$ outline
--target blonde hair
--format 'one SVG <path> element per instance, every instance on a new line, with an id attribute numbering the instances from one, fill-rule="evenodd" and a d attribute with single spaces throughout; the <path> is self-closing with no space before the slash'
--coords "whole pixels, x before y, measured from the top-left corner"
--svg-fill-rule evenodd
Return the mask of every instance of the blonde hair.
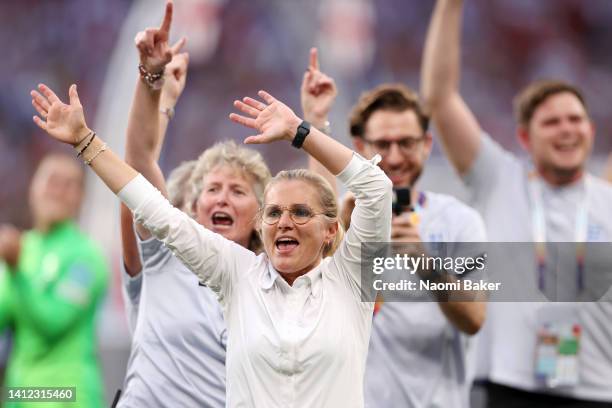
<path id="1" fill-rule="evenodd" d="M 195 204 L 203 189 L 204 183 L 204 178 L 213 170 L 219 166 L 228 165 L 241 171 L 243 175 L 252 179 L 250 184 L 252 187 L 259 205 L 261 208 L 263 202 L 264 190 L 271 178 L 271 174 L 261 155 L 256 151 L 239 145 L 232 141 L 225 141 L 216 144 L 202 153 L 198 159 L 192 172 L 189 180 L 190 190 L 190 210 L 193 211 Z M 262 251 L 262 244 L 258 232 L 254 229 L 248 248 L 256 253 Z"/>
<path id="2" fill-rule="evenodd" d="M 293 170 L 287 170 L 279 172 L 268 184 L 264 192 L 264 198 L 272 185 L 282 181 L 302 181 L 312 186 L 318 194 L 318 199 L 325 218 L 328 223 L 337 223 L 338 229 L 333 241 L 325 244 L 323 251 L 323 258 L 333 255 L 341 243 L 344 236 L 344 230 L 339 219 L 339 214 L 338 203 L 334 192 L 328 181 L 321 176 L 306 169 L 295 169 Z"/>

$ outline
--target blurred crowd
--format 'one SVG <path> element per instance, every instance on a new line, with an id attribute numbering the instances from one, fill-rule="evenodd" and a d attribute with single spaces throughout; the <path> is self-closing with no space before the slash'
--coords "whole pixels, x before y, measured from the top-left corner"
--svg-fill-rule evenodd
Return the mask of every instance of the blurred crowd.
<path id="1" fill-rule="evenodd" d="M 584 89 L 599 132 L 595 154 L 606 154 L 612 147 L 612 141 L 606 130 L 612 128 L 612 118 L 606 111 L 612 96 L 612 57 L 606 49 L 612 38 L 608 23 L 612 18 L 612 10 L 607 0 L 559 0 L 552 2 L 524 0 L 473 0 L 466 3 L 463 61 L 462 91 L 486 129 L 507 148 L 516 149 L 510 102 L 516 90 L 535 78 L 559 77 L 575 83 Z M 81 98 L 87 102 L 89 116 L 93 118 L 108 63 L 122 25 L 134 2 L 129 0 L 54 0 L 44 1 L 0 2 L 0 37 L 4 43 L 0 76 L 3 90 L 0 94 L 0 180 L 5 187 L 0 193 L 0 220 L 13 222 L 25 228 L 29 223 L 25 207 L 27 183 L 38 160 L 53 147 L 41 136 L 31 121 L 32 112 L 27 91 L 42 79 L 58 89 L 66 89 L 72 79 L 78 80 Z M 293 106 L 299 106 L 299 85 L 309 46 L 335 35 L 333 23 L 325 25 L 326 13 L 343 0 L 329 0 L 308 2 L 269 0 L 245 1 L 241 0 L 207 1 L 202 2 L 200 15 L 194 17 L 193 24 L 206 24 L 212 17 L 221 25 L 217 45 L 208 57 L 192 60 L 188 86 L 169 133 L 179 136 L 169 139 L 162 160 L 163 170 L 169 170 L 218 139 L 243 137 L 225 117 L 236 95 L 253 93 L 255 87 L 265 87 Z M 332 72 L 339 81 L 341 95 L 352 101 L 364 89 L 384 81 L 399 81 L 417 87 L 422 47 L 433 2 L 394 0 L 363 1 L 371 29 L 338 34 L 360 36 L 359 40 L 372 42 L 374 51 L 360 60 L 361 66 L 342 82 L 343 72 Z M 275 158 L 273 152 L 263 152 L 275 171 L 299 159 L 298 152 Z M 338 122 L 333 129 L 344 134 L 347 125 Z M 346 24 L 339 7 L 338 26 Z M 296 20 L 286 21 L 288 14 Z"/>
<path id="2" fill-rule="evenodd" d="M 0 181 L 5 186 L 0 193 L 0 219 L 4 222 L 11 222 L 21 227 L 29 226 L 32 221 L 28 219 L 27 200 L 28 183 L 39 161 L 54 146 L 44 139 L 33 125 L 30 100 L 27 90 L 35 86 L 36 82 L 43 80 L 62 87 L 74 78 L 78 79 L 81 92 L 95 110 L 96 102 L 108 60 L 124 17 L 130 5 L 130 1 L 124 0 L 94 1 L 47 1 L 43 2 L 26 0 L 18 2 L 0 2 L 0 29 L 4 52 L 0 66 L 2 89 L 0 96 Z"/>
<path id="3" fill-rule="evenodd" d="M 374 0 L 177 0 L 177 29 L 190 38 L 187 47 L 191 57 L 187 85 L 170 126 L 160 163 L 165 173 L 220 140 L 240 140 L 249 133 L 227 120 L 236 96 L 253 94 L 264 88 L 298 111 L 300 104 L 299 89 L 311 45 L 318 46 L 323 67 L 335 78 L 341 91 L 332 124 L 333 135 L 348 144 L 348 108 L 364 90 L 384 82 L 402 82 L 418 90 L 423 45 L 434 1 Z M 103 107 L 102 89 L 114 89 L 109 67 L 118 47 L 133 47 L 133 43 L 119 43 L 119 39 L 135 35 L 124 32 L 133 11 L 151 8 L 151 25 L 157 20 L 155 11 L 164 0 L 50 0 L 43 2 L 27 0 L 18 2 L 0 2 L 0 36 L 4 50 L 0 73 L 0 181 L 5 186 L 0 192 L 0 223 L 8 222 L 20 228 L 30 228 L 33 222 L 28 211 L 28 185 L 42 156 L 61 147 L 44 137 L 32 121 L 33 112 L 28 91 L 41 81 L 58 90 L 64 90 L 76 80 L 81 100 L 92 123 Z M 582 88 L 597 128 L 594 157 L 600 158 L 612 152 L 612 139 L 608 133 L 612 119 L 606 110 L 612 98 L 612 55 L 607 51 L 612 38 L 610 0 L 466 0 L 462 45 L 461 92 L 486 131 L 505 148 L 518 152 L 511 102 L 518 89 L 539 78 L 561 78 Z M 279 169 L 306 165 L 305 156 L 299 151 L 269 145 L 258 147 L 274 174 Z M 137 77 L 137 59 L 118 62 L 132 68 L 134 83 Z M 132 97 L 121 89 L 118 98 Z M 441 155 L 436 142 L 434 152 Z"/>

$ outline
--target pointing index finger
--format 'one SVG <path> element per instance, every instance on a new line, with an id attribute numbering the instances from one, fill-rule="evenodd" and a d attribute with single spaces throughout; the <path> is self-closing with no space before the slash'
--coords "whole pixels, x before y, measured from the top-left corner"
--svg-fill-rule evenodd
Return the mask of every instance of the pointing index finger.
<path id="1" fill-rule="evenodd" d="M 166 6 L 164 18 L 162 23 L 160 27 L 160 31 L 164 32 L 167 34 L 169 33 L 173 14 L 173 4 L 172 0 L 168 0 L 166 4 Z"/>
<path id="2" fill-rule="evenodd" d="M 318 51 L 316 47 L 312 47 L 310 51 L 310 61 L 309 68 L 312 70 L 319 70 L 318 55 Z"/>

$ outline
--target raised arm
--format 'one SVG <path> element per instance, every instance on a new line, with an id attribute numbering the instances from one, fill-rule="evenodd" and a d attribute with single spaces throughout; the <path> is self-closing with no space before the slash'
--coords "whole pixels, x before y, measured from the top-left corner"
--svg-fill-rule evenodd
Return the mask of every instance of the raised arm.
<path id="1" fill-rule="evenodd" d="M 139 53 L 141 70 L 154 74 L 164 73 L 162 78 L 151 83 L 142 78 L 137 83 L 129 117 L 126 141 L 126 162 L 132 166 L 156 187 L 163 195 L 167 196 L 164 176 L 158 164 L 159 158 L 169 120 L 178 99 L 184 88 L 188 59 L 187 53 L 178 54 L 185 42 L 184 38 L 172 47 L 169 47 L 168 41 L 174 5 L 169 1 L 166 5 L 166 12 L 160 28 L 149 28 L 136 34 L 135 43 Z M 121 234 L 123 259 L 126 271 L 132 277 L 136 277 L 142 269 L 133 226 L 133 216 L 126 206 L 121 205 Z M 136 225 L 138 233 L 143 239 L 150 238 L 150 233 L 140 225 Z M 127 284 L 138 283 L 126 280 Z"/>
<path id="2" fill-rule="evenodd" d="M 304 75 L 301 90 L 301 102 L 304 119 L 320 130 L 327 131 L 329 137 L 329 113 L 337 94 L 337 89 L 334 80 L 319 70 L 318 52 L 316 48 L 310 49 L 310 60 L 309 65 Z M 330 184 L 335 192 L 337 193 L 336 179 L 324 166 L 310 155 L 308 169 L 324 177 Z"/>
<path id="3" fill-rule="evenodd" d="M 156 75 L 161 74 L 160 79 L 152 81 L 146 80 L 142 74 L 137 84 L 129 118 L 126 142 L 126 162 L 137 170 L 165 195 L 165 181 L 157 162 L 162 148 L 169 118 L 173 109 L 184 88 L 187 70 L 188 54 L 179 52 L 187 40 L 183 38 L 170 48 L 168 41 L 173 11 L 173 3 L 168 1 L 166 5 L 166 12 L 162 23 L 159 28 L 148 28 L 136 34 L 135 43 L 139 53 L 141 71 Z"/>
<path id="4" fill-rule="evenodd" d="M 426 112 L 430 115 L 438 131 L 444 149 L 450 161 L 461 176 L 469 171 L 477 156 L 480 147 L 482 131 L 476 119 L 459 93 L 461 27 L 463 0 L 438 0 L 435 7 L 426 38 L 421 73 L 421 94 Z"/>
<path id="5" fill-rule="evenodd" d="M 161 241 L 190 269 L 208 286 L 223 298 L 231 292 L 231 284 L 239 272 L 247 270 L 255 262 L 255 254 L 239 245 L 221 236 L 206 229 L 186 214 L 175 208 L 146 180 L 108 148 L 100 138 L 93 136 L 86 123 L 75 85 L 70 86 L 70 104 L 64 104 L 51 89 L 41 84 L 39 88 L 40 92 L 32 91 L 33 105 L 40 115 L 33 118 L 35 123 L 56 140 L 72 145 L 78 154 L 113 192 L 119 195 L 123 202 L 134 212 L 136 220 L 146 226 L 155 238 Z"/>
<path id="6" fill-rule="evenodd" d="M 258 130 L 260 134 L 247 137 L 244 142 L 248 144 L 257 144 L 268 143 L 279 140 L 292 141 L 296 134 L 298 128 L 302 121 L 291 109 L 263 90 L 257 93 L 266 103 L 245 96 L 242 101 L 235 101 L 234 106 L 249 117 L 240 115 L 234 113 L 230 114 L 230 119 L 247 127 Z M 334 175 L 339 174 L 347 165 L 353 156 L 353 151 L 320 131 L 314 127 L 312 127 L 302 147 L 307 153 Z"/>
<path id="7" fill-rule="evenodd" d="M 333 256 L 333 261 L 338 270 L 350 283 L 357 298 L 361 297 L 361 243 L 366 242 L 389 242 L 390 236 L 392 183 L 376 164 L 377 157 L 370 162 L 358 156 L 354 156 L 352 150 L 314 128 L 305 139 L 303 147 L 313 158 L 317 160 L 332 174 L 336 175 L 356 197 L 356 205 L 352 220 L 352 225 L 339 248 Z M 246 138 L 244 143 L 266 143 L 276 140 L 292 141 L 301 120 L 286 106 L 264 91 L 260 91 L 259 95 L 266 103 L 249 98 L 234 102 L 235 107 L 251 117 L 231 114 L 230 118 L 236 122 L 257 130 L 260 134 Z"/>
<path id="8" fill-rule="evenodd" d="M 117 193 L 127 184 L 139 174 L 122 160 L 92 131 L 87 127 L 82 106 L 77 93 L 77 87 L 74 83 L 69 90 L 69 104 L 64 104 L 50 88 L 43 84 L 39 84 L 38 91 L 31 91 L 32 103 L 40 116 L 33 116 L 34 123 L 48 133 L 51 137 L 60 142 L 73 146 L 78 156 L 88 164 L 113 193 Z"/>

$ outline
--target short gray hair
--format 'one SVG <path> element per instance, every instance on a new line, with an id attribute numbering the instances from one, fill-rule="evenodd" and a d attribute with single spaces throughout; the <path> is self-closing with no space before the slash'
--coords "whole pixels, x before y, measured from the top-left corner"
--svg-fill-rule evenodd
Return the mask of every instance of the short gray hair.
<path id="1" fill-rule="evenodd" d="M 214 169 L 219 166 L 224 165 L 230 166 L 242 171 L 244 175 L 252 178 L 252 187 L 259 205 L 261 207 L 263 203 L 264 190 L 271 178 L 271 174 L 264 160 L 260 153 L 252 149 L 241 146 L 232 141 L 224 141 L 216 144 L 203 152 L 197 160 L 189 181 L 190 189 L 190 197 L 192 216 L 195 204 L 202 191 L 204 184 L 204 178 Z M 260 238 L 255 229 L 248 248 L 256 252 L 260 251 L 262 247 Z"/>
<path id="2" fill-rule="evenodd" d="M 192 211 L 191 206 L 194 203 L 189 203 L 190 191 L 190 187 L 189 183 L 191 176 L 196 164 L 196 160 L 182 162 L 179 166 L 172 170 L 172 171 L 168 177 L 166 184 L 169 200 L 173 206 L 188 212 Z M 189 204 L 189 207 L 184 207 Z"/>

